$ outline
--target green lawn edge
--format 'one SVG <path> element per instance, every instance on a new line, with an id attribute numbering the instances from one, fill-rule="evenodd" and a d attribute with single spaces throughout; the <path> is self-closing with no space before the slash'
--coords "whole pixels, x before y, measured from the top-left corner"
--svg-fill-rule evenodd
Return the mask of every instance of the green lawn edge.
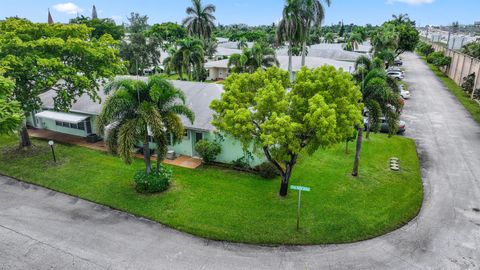
<path id="1" fill-rule="evenodd" d="M 427 65 L 436 76 L 444 85 L 457 99 L 470 114 L 475 121 L 480 125 L 480 105 L 475 101 L 471 99 L 469 95 L 465 93 L 461 87 L 456 84 L 456 82 L 451 79 L 446 75 L 436 66 L 427 62 L 425 56 L 418 54 L 423 62 Z"/>
<path id="2" fill-rule="evenodd" d="M 119 182 L 107 181 L 101 183 L 114 186 L 106 187 L 112 195 L 107 197 L 95 196 L 96 190 L 102 195 L 102 187 L 89 187 L 73 182 L 66 183 L 54 176 L 48 177 L 48 171 L 55 171 L 56 175 L 64 176 L 70 174 L 63 172 L 63 167 L 45 168 L 51 165 L 49 155 L 25 158 L 6 163 L 4 157 L 0 160 L 0 172 L 4 175 L 83 199 L 158 222 L 174 229 L 207 239 L 240 243 L 262 245 L 305 245 L 350 243 L 378 237 L 402 227 L 417 216 L 423 203 L 423 187 L 420 175 L 420 166 L 414 141 L 408 138 L 396 137 L 389 142 L 385 135 L 375 135 L 371 142 L 366 142 L 364 146 L 364 164 L 368 159 L 371 152 L 368 145 L 376 145 L 375 149 L 390 144 L 403 146 L 399 156 L 404 160 L 406 179 L 387 171 L 377 164 L 373 166 L 361 165 L 361 173 L 366 176 L 350 182 L 357 189 L 368 189 L 382 181 L 378 175 L 392 174 L 393 187 L 382 189 L 380 198 L 393 198 L 392 202 L 381 202 L 375 205 L 374 213 L 363 213 L 350 219 L 338 215 L 334 212 L 328 221 L 332 224 L 315 223 L 315 216 L 308 215 L 302 216 L 302 222 L 311 225 L 297 233 L 294 227 L 293 219 L 295 212 L 290 213 L 283 219 L 288 219 L 288 228 L 272 230 L 278 234 L 271 237 L 265 234 L 265 226 L 273 228 L 277 225 L 286 225 L 278 216 L 284 217 L 283 213 L 272 211 L 267 219 L 260 218 L 262 230 L 256 232 L 254 227 L 243 228 L 234 217 L 228 224 L 228 230 L 222 232 L 221 227 L 211 223 L 226 221 L 236 215 L 236 210 L 231 213 L 225 213 L 225 217 L 216 217 L 204 220 L 202 224 L 197 226 L 190 223 L 195 216 L 188 212 L 188 208 L 182 207 L 178 208 L 165 206 L 175 202 L 170 195 L 190 184 L 196 184 L 194 180 L 180 179 L 179 175 L 193 176 L 198 173 L 204 177 L 211 174 L 218 175 L 226 175 L 232 179 L 226 182 L 232 186 L 240 188 L 242 193 L 247 185 L 247 190 L 251 191 L 251 181 L 268 191 L 259 199 L 252 196 L 248 199 L 280 205 L 288 205 L 289 210 L 296 205 L 296 194 L 291 193 L 287 199 L 281 200 L 277 195 L 277 181 L 268 181 L 246 173 L 217 168 L 204 167 L 199 170 L 191 170 L 172 167 L 177 175 L 176 184 L 165 194 L 149 196 L 135 194 L 131 185 L 131 179 L 125 179 Z M 75 146 L 58 144 L 60 155 L 68 152 L 73 153 L 71 159 L 64 162 L 69 166 L 90 156 L 109 160 L 106 164 L 118 168 L 119 164 L 129 175 L 142 166 L 141 161 L 135 161 L 133 166 L 122 165 L 119 159 L 101 152 Z M 161 202 L 168 211 L 187 211 L 183 214 L 170 219 L 168 215 L 158 215 L 149 208 L 138 207 L 144 202 L 151 200 Z M 334 205 L 334 208 L 343 208 L 347 210 L 352 206 L 343 198 L 338 198 L 341 205 Z M 315 225 L 322 230 L 333 234 L 332 238 L 314 233 Z M 378 170 L 379 167 L 384 171 L 373 177 L 369 176 L 371 170 Z M 303 170 L 302 166 L 309 166 L 310 159 L 299 165 L 299 170 Z M 340 224 L 356 224 L 346 228 L 335 228 Z M 343 152 L 343 146 L 339 146 L 337 150 L 330 150 L 337 154 Z M 409 181 L 410 187 L 397 186 L 404 181 Z M 306 207 L 314 206 L 307 200 L 301 203 Z M 390 211 L 397 208 L 396 199 L 403 211 Z M 321 165 L 330 166 L 328 161 L 320 159 Z M 12 146 L 12 140 L 6 143 L 0 143 L 0 149 L 7 144 Z M 21 168 L 30 163 L 29 172 Z M 237 229 L 242 231 L 245 235 L 232 233 Z M 344 223 L 338 223 L 335 219 L 346 219 Z M 113 197 L 127 199 L 122 203 Z M 379 215 L 380 222 L 373 223 L 369 220 L 376 220 Z M 181 196 L 192 196 L 188 191 Z M 99 179 L 92 179 L 85 183 L 95 182 Z M 371 208 L 371 202 L 362 202 Z M 324 203 L 333 203 L 328 199 L 324 199 Z M 312 186 L 314 183 L 299 183 Z M 351 176 L 342 176 L 352 180 Z M 206 206 L 202 204 L 196 210 Z M 308 198 L 308 193 L 301 197 Z M 338 229 L 346 232 L 337 233 Z M 39 145 L 43 142 L 35 140 Z M 74 165 L 74 169 L 82 169 Z M 196 191 L 202 187 L 194 187 Z M 329 193 L 321 193 L 327 197 Z M 317 172 L 307 172 L 308 175 Z M 215 194 L 222 193 L 221 189 Z M 301 171 L 300 176 L 305 175 Z M 317 185 L 314 189 L 321 187 Z"/>

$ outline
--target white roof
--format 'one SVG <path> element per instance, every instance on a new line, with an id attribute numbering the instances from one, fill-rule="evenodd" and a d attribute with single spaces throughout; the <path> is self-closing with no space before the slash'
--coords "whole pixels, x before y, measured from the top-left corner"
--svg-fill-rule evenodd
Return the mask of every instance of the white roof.
<path id="1" fill-rule="evenodd" d="M 213 130 L 215 129 L 211 123 L 213 116 L 213 112 L 209 107 L 210 103 L 215 99 L 219 99 L 223 91 L 223 85 L 219 84 L 197 82 L 179 81 L 174 80 L 169 82 L 171 82 L 175 88 L 182 90 L 186 96 L 186 104 L 195 114 L 195 120 L 193 124 L 183 116 L 181 118 L 182 122 L 186 128 L 200 130 Z M 102 103 L 98 101 L 94 102 L 86 93 L 76 99 L 69 112 L 93 115 L 99 115 L 102 109 Z M 55 90 L 50 90 L 41 94 L 40 98 L 43 104 L 43 108 L 53 110 L 54 106 L 54 98 L 57 94 Z M 98 92 L 98 94 L 102 102 L 106 100 L 107 96 L 104 92 L 102 85 Z M 136 79 L 136 76 L 118 76 L 117 79 L 125 78 Z M 148 77 L 138 77 L 139 80 L 148 80 Z M 71 113 L 65 113 L 68 115 L 76 115 Z M 54 112 L 60 114 L 66 114 L 64 113 Z M 57 120 L 62 121 L 69 122 L 64 120 Z"/>
<path id="2" fill-rule="evenodd" d="M 333 66 L 338 69 L 341 68 L 345 71 L 354 72 L 354 62 L 341 61 L 330 59 L 318 57 L 305 57 L 305 66 L 308 68 L 315 68 L 320 67 L 324 65 L 329 65 Z M 205 68 L 209 69 L 210 68 L 228 68 L 228 58 L 223 60 L 215 61 L 205 63 Z M 296 71 L 300 70 L 302 66 L 301 63 L 301 56 L 292 56 L 292 70 Z M 289 61 L 288 56 L 284 56 L 280 55 L 281 56 L 277 56 L 280 66 L 278 67 L 284 70 L 288 70 L 288 63 Z"/>
<path id="3" fill-rule="evenodd" d="M 88 115 L 84 115 L 69 113 L 50 111 L 43 111 L 34 115 L 37 116 L 35 117 L 49 119 L 57 121 L 66 122 L 76 124 L 83 121 L 89 117 Z"/>

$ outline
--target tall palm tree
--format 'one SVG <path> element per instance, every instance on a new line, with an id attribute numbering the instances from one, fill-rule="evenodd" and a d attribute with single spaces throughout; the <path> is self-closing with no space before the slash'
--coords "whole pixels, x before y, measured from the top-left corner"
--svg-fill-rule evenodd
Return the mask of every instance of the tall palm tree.
<path id="1" fill-rule="evenodd" d="M 186 73 L 188 77 L 188 80 L 192 80 L 192 74 L 194 70 L 199 70 L 203 68 L 204 60 L 204 46 L 202 41 L 198 39 L 187 38 L 182 40 L 178 42 L 178 48 L 174 50 L 170 57 L 168 58 L 169 62 L 169 66 L 178 73 L 181 79 L 183 79 L 182 73 Z"/>
<path id="2" fill-rule="evenodd" d="M 216 10 L 215 6 L 211 4 L 204 6 L 202 5 L 201 0 L 192 0 L 192 6 L 187 8 L 186 11 L 188 17 L 183 20 L 183 24 L 187 29 L 190 35 L 198 38 L 205 39 L 210 39 L 214 28 L 215 28 L 214 22 L 216 19 L 213 14 Z"/>
<path id="3" fill-rule="evenodd" d="M 302 9 L 302 0 L 287 0 L 283 10 L 282 17 L 277 27 L 277 42 L 279 43 L 288 42 L 288 57 L 289 55 L 288 69 L 290 76 L 290 80 L 293 81 L 292 58 L 292 49 L 294 45 L 301 43 L 304 36 L 304 30 L 303 23 L 301 15 Z"/>
<path id="4" fill-rule="evenodd" d="M 301 16 L 303 24 L 302 25 L 303 29 L 302 31 L 303 35 L 301 36 L 302 40 L 302 56 L 301 65 L 305 66 L 306 49 L 307 45 L 308 35 L 310 34 L 310 30 L 312 26 L 320 27 L 320 26 L 324 19 L 325 15 L 324 7 L 321 2 L 325 2 L 329 7 L 331 3 L 331 0 L 300 0 L 301 10 L 300 16 Z"/>
<path id="5" fill-rule="evenodd" d="M 126 79 L 115 80 L 104 88 L 106 94 L 113 93 L 106 100 L 103 106 L 101 114 L 97 117 L 97 128 L 100 134 L 105 135 L 107 146 L 110 151 L 118 153 L 123 160 L 129 165 L 133 160 L 133 150 L 136 143 L 142 142 L 145 167 L 147 173 L 151 173 L 150 138 L 157 144 L 157 170 L 166 153 L 167 145 L 167 136 L 171 136 L 173 143 L 179 142 L 183 135 L 183 126 L 179 115 L 185 116 L 193 122 L 194 115 L 185 104 L 185 97 L 182 91 L 176 89 L 162 77 L 155 75 L 150 77 L 148 82 L 140 80 Z"/>
<path id="6" fill-rule="evenodd" d="M 241 38 L 240 39 L 237 44 L 237 48 L 241 50 L 246 49 L 244 48 L 248 48 L 248 46 L 247 39 L 243 37 Z"/>
<path id="7" fill-rule="evenodd" d="M 389 125 L 389 134 L 391 135 L 397 132 L 398 128 L 398 123 L 401 107 L 399 94 L 392 90 L 387 79 L 388 77 L 382 69 L 377 69 L 368 57 L 362 56 L 364 57 L 359 57 L 355 63 L 356 73 L 356 78 L 361 86 L 362 96 L 362 101 L 368 110 L 367 125 L 367 132 L 366 136 L 368 140 L 370 130 L 377 131 L 380 123 L 380 117 L 384 116 Z M 353 170 L 352 175 L 357 177 L 359 166 L 360 156 L 363 140 L 363 127 L 358 127 L 356 150 Z"/>

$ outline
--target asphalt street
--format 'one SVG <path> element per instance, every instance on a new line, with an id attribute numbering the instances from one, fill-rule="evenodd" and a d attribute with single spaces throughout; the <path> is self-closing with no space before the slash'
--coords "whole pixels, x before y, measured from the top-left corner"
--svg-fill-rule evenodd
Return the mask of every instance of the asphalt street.
<path id="1" fill-rule="evenodd" d="M 419 216 L 402 228 L 383 236 L 371 240 L 350 244 L 319 246 L 294 246 L 264 247 L 211 241 L 191 236 L 150 221 L 39 187 L 27 184 L 5 177 L 0 177 L 0 269 L 214 269 L 480 269 L 480 189 L 480 128 L 460 104 L 444 87 L 423 62 L 415 54 L 405 54 L 406 80 L 413 89 L 411 99 L 407 102 L 403 117 L 408 127 L 405 135 L 415 139 L 421 161 L 425 192 L 424 204 Z"/>

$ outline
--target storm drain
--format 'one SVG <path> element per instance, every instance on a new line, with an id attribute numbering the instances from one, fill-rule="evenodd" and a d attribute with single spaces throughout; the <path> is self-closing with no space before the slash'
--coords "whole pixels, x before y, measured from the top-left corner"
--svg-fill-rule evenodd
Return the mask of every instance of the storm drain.
<path id="1" fill-rule="evenodd" d="M 400 169 L 399 159 L 395 157 L 391 157 L 393 158 L 390 158 L 390 169 L 393 171 L 399 171 Z"/>

